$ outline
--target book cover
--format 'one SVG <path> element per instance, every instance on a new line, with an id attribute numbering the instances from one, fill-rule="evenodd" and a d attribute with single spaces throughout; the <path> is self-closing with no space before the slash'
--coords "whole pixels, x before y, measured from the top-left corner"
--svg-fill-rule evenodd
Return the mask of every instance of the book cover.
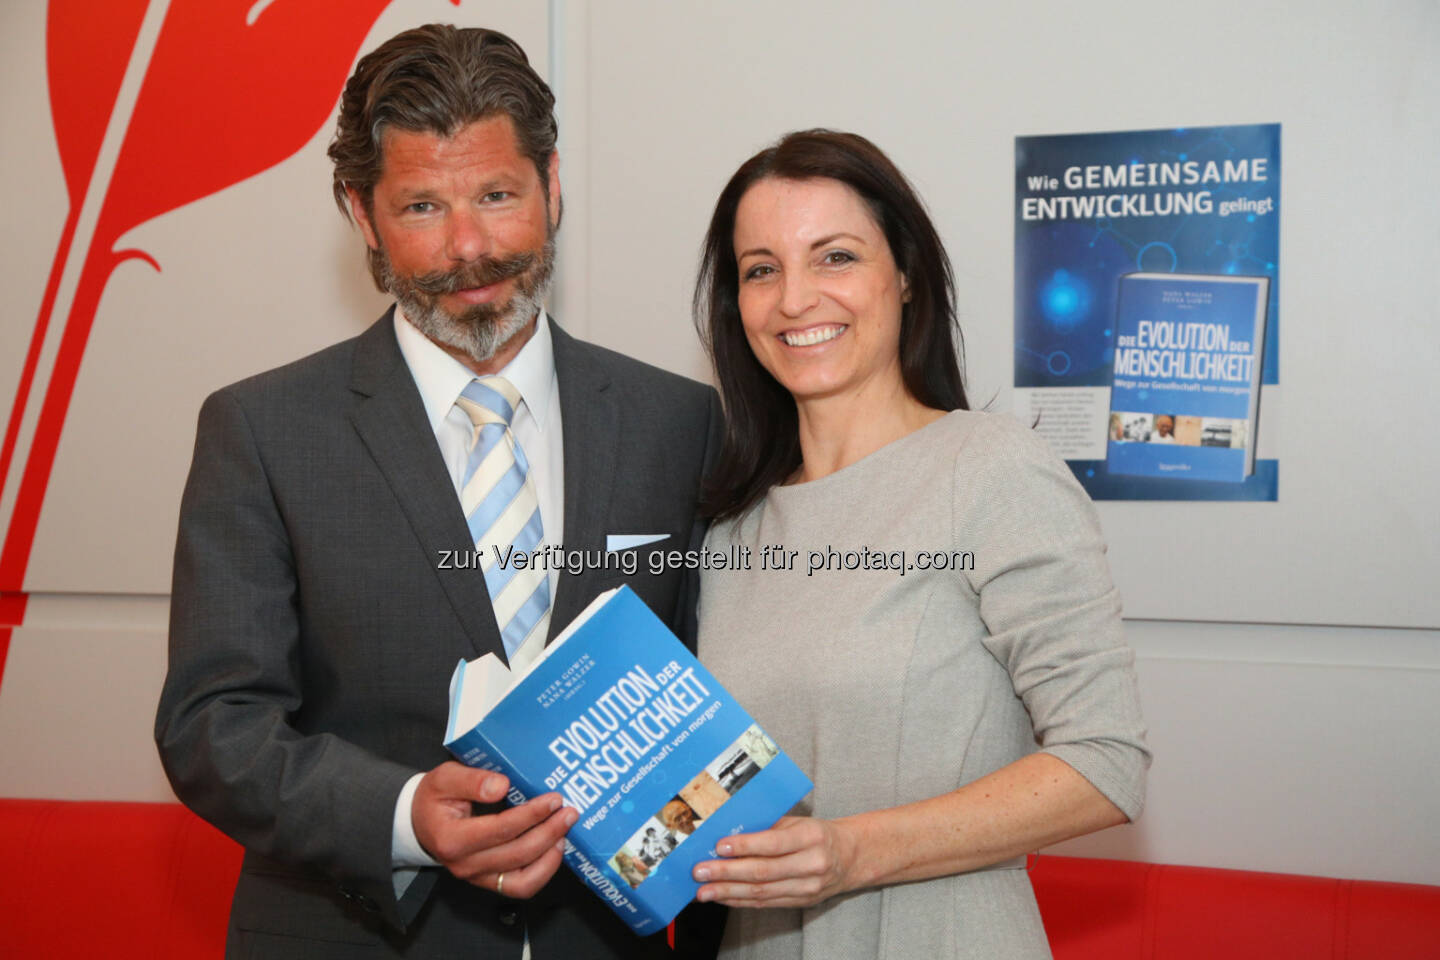
<path id="1" fill-rule="evenodd" d="M 1158 273 L 1133 273 L 1119 278 L 1106 469 L 1111 473 L 1240 483 L 1253 473 L 1263 345 L 1269 283 L 1268 277 Z"/>
<path id="2" fill-rule="evenodd" d="M 565 863 L 639 935 L 662 930 L 694 897 L 699 885 L 691 878 L 694 864 L 716 856 L 715 845 L 724 835 L 768 829 L 813 787 L 809 780 L 628 586 L 599 595 L 518 679 L 492 655 L 459 663 L 452 681 L 447 747 L 462 763 L 506 773 L 512 784 L 511 803 L 554 790 L 580 814 L 566 838 Z"/>
<path id="3" fill-rule="evenodd" d="M 1251 339 L 1265 419 L 1275 424 L 1283 396 L 1270 388 L 1279 384 L 1281 160 L 1281 127 L 1279 123 L 1022 136 L 1015 139 L 1014 204 L 1014 413 L 1046 439 L 1094 500 L 1273 501 L 1278 497 L 1279 462 L 1274 453 L 1275 431 L 1226 432 L 1221 424 L 1199 428 L 1206 448 L 1244 442 L 1243 475 L 1227 466 L 1235 457 L 1204 457 L 1186 469 L 1163 469 L 1139 450 L 1116 450 L 1111 413 L 1179 414 L 1154 405 L 1111 400 L 1119 342 L 1121 278 L 1141 274 L 1268 279 L 1263 326 Z M 1253 414 L 1214 416 L 1218 420 L 1244 419 L 1253 428 Z M 1195 423 L 1187 419 L 1182 436 L 1190 439 Z M 1215 459 L 1228 461 L 1226 468 L 1207 469 Z M 1183 468 L 1181 459 L 1170 458 L 1165 464 Z M 1146 378 L 1122 375 L 1119 379 L 1140 382 Z M 1166 431 L 1180 425 L 1162 419 Z"/>

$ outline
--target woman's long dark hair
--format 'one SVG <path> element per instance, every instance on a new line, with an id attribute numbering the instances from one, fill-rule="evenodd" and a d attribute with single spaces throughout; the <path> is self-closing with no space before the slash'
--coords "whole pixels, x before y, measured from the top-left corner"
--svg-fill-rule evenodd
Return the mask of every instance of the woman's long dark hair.
<path id="1" fill-rule="evenodd" d="M 694 299 L 695 321 L 715 370 L 726 414 L 726 429 L 720 457 L 702 492 L 701 511 L 714 520 L 741 514 L 773 486 L 786 480 L 801 464 L 797 410 L 793 396 L 757 361 L 743 330 L 738 304 L 739 276 L 733 241 L 737 207 L 745 193 L 761 179 L 836 180 L 853 189 L 865 202 L 884 233 L 897 267 L 907 281 L 910 300 L 902 305 L 899 352 L 903 382 L 908 392 L 925 406 L 942 410 L 968 409 L 962 374 L 962 343 L 955 317 L 954 270 L 924 206 L 906 178 L 873 143 L 856 134 L 819 129 L 791 133 L 743 163 L 719 196 L 703 245 Z"/>

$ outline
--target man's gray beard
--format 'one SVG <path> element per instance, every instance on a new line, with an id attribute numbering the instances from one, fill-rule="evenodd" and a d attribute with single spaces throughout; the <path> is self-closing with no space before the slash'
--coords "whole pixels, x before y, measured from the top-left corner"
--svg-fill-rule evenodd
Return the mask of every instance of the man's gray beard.
<path id="1" fill-rule="evenodd" d="M 457 316 L 446 311 L 436 296 L 424 293 L 396 274 L 387 254 L 381 249 L 379 266 L 382 283 L 396 298 L 406 318 L 432 341 L 460 350 L 477 363 L 485 363 L 532 321 L 543 307 L 553 278 L 555 242 L 552 230 L 532 268 L 518 277 L 515 292 L 507 304 L 500 308 L 495 304 L 478 304 L 468 307 Z"/>

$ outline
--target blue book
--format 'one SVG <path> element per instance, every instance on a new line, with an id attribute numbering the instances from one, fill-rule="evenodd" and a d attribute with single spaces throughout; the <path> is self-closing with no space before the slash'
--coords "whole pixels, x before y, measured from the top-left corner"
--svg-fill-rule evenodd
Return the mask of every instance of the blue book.
<path id="1" fill-rule="evenodd" d="M 767 829 L 810 791 L 812 783 L 630 588 L 623 587 L 600 594 L 522 675 L 514 677 L 493 653 L 458 665 L 451 682 L 450 716 L 445 745 L 464 764 L 502 772 L 510 779 L 512 804 L 554 790 L 580 815 L 565 839 L 565 863 L 639 935 L 662 930 L 696 895 L 693 865 L 716 856 L 715 845 L 724 836 Z"/>
<path id="2" fill-rule="evenodd" d="M 1119 279 L 1106 469 L 1111 474 L 1241 482 L 1253 472 L 1269 279 L 1263 276 L 1133 273 Z"/>

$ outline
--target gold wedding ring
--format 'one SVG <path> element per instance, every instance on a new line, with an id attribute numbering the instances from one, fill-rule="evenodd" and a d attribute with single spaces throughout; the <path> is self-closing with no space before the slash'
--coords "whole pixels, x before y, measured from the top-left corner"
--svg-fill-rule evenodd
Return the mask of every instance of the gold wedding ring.
<path id="1" fill-rule="evenodd" d="M 503 885 L 504 875 L 502 871 L 497 877 L 496 893 L 503 896 Z"/>

